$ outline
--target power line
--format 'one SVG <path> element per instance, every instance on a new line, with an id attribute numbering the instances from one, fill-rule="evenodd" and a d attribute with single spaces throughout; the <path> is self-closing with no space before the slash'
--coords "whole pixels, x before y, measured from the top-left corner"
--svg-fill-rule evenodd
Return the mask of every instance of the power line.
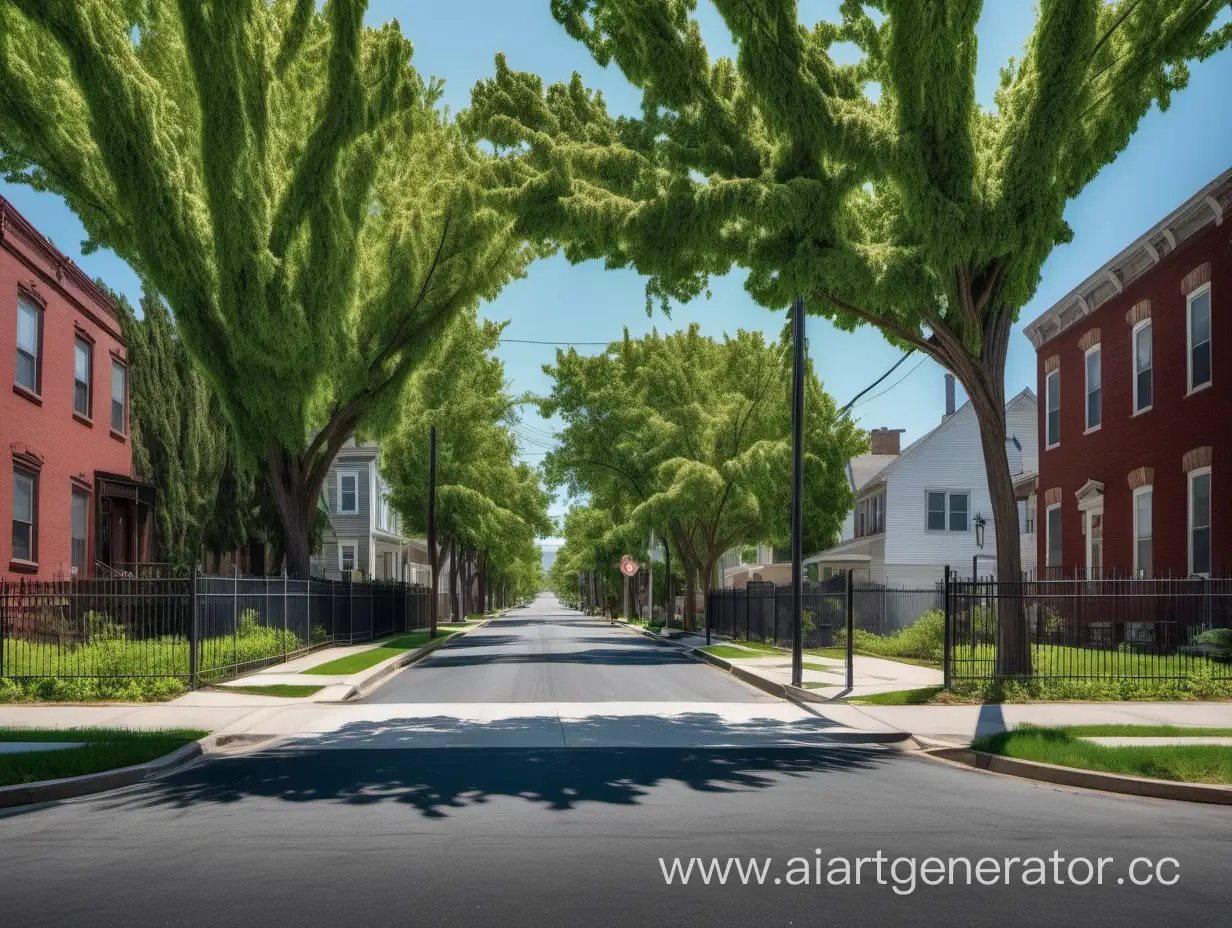
<path id="1" fill-rule="evenodd" d="M 915 349 L 912 349 L 905 354 L 884 374 L 867 387 L 858 393 L 844 406 L 839 411 L 840 416 L 854 407 L 859 399 L 886 379 L 913 354 Z"/>
<path id="2" fill-rule="evenodd" d="M 543 345 L 564 347 L 575 346 L 606 346 L 612 343 L 608 341 L 579 341 L 571 342 L 505 338 L 500 338 L 499 343 L 513 343 Z"/>
<path id="3" fill-rule="evenodd" d="M 920 360 L 913 368 L 884 390 L 867 399 L 856 405 L 858 406 L 863 405 L 889 392 L 913 374 L 928 358 L 924 355 Z"/>

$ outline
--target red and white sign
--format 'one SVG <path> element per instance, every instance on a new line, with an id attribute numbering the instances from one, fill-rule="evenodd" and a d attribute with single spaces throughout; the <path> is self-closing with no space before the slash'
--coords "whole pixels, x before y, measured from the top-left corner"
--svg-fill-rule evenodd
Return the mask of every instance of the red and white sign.
<path id="1" fill-rule="evenodd" d="M 627 577 L 632 577 L 636 575 L 640 567 L 630 556 L 626 555 L 621 558 L 619 570 Z"/>

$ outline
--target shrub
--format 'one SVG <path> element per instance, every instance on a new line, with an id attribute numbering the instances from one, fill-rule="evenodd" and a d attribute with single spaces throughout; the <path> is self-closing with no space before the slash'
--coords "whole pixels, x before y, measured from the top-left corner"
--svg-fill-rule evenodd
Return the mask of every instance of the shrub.
<path id="1" fill-rule="evenodd" d="M 332 637 L 328 629 L 323 625 L 317 624 L 312 627 L 310 634 L 310 642 L 314 645 L 322 644 L 328 642 Z"/>
<path id="2" fill-rule="evenodd" d="M 1195 636 L 1193 643 L 1206 646 L 1214 653 L 1210 655 L 1221 660 L 1227 660 L 1232 658 L 1232 629 L 1221 628 L 1206 630 Z"/>
<path id="3" fill-rule="evenodd" d="M 83 622 L 86 628 L 89 641 L 93 642 L 126 640 L 127 635 L 126 630 L 123 624 L 114 622 L 108 613 L 89 610 L 83 616 Z"/>
<path id="4" fill-rule="evenodd" d="M 907 658 L 941 662 L 944 657 L 944 613 L 937 608 L 923 614 L 916 622 L 892 635 L 885 636 L 855 628 L 853 644 L 854 650 L 870 655 L 891 658 Z M 845 628 L 836 632 L 835 640 L 836 646 L 845 647 L 846 641 Z"/>

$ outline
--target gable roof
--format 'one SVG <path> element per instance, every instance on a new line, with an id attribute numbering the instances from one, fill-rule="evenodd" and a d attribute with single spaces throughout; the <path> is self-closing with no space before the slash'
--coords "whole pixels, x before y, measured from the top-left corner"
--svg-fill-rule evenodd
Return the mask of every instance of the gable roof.
<path id="1" fill-rule="evenodd" d="M 945 431 L 950 424 L 971 409 L 971 403 L 968 399 L 955 413 L 947 417 L 937 426 L 912 443 L 884 467 L 865 482 L 862 486 L 871 486 L 884 481 L 892 471 L 924 444 Z M 1036 396 L 1028 386 L 1021 391 L 1007 402 L 1005 407 L 1007 411 L 1022 402 L 1036 403 Z"/>
<path id="2" fill-rule="evenodd" d="M 853 458 L 848 462 L 849 474 L 853 491 L 858 492 L 877 474 L 896 459 L 899 455 L 871 454 L 865 454 Z"/>

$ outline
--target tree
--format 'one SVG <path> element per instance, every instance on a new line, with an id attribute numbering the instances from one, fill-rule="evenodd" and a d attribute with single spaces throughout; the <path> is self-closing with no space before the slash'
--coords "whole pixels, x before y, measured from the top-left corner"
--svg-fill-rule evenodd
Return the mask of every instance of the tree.
<path id="1" fill-rule="evenodd" d="M 455 313 L 494 295 L 532 259 L 491 197 L 520 183 L 515 163 L 483 152 L 439 106 L 441 84 L 423 79 L 410 64 L 413 49 L 394 22 L 373 30 L 362 26 L 366 0 L 265 0 L 189 3 L 166 0 L 0 0 L 0 169 L 6 178 L 60 194 L 82 221 L 94 246 L 110 247 L 168 300 L 179 334 L 219 395 L 244 449 L 260 462 L 293 576 L 306 577 L 319 491 L 336 451 L 360 427 L 376 434 L 390 426 L 404 381 Z"/>
<path id="2" fill-rule="evenodd" d="M 146 289 L 141 302 L 141 319 L 123 295 L 107 290 L 119 311 L 130 363 L 131 433 L 135 471 L 158 486 L 157 527 L 155 534 L 155 560 L 182 570 L 197 564 L 203 548 L 231 551 L 247 541 L 258 523 L 253 468 L 239 457 L 233 433 L 217 396 L 189 356 L 159 295 Z"/>
<path id="3" fill-rule="evenodd" d="M 783 541 L 789 536 L 790 483 L 783 475 L 790 472 L 790 352 L 786 344 L 766 341 L 760 334 L 741 331 L 720 341 L 702 335 L 696 324 L 683 331 L 612 343 L 602 355 L 584 356 L 571 349 L 557 352 L 556 365 L 544 368 L 554 381 L 551 394 L 539 402 L 543 416 L 560 415 L 565 424 L 558 448 L 547 455 L 544 466 L 551 486 L 566 486 L 573 496 L 588 495 L 591 509 L 604 512 L 613 525 L 604 532 L 631 534 L 643 549 L 651 529 L 671 540 L 686 571 L 686 616 L 692 618 L 695 588 L 711 583 L 719 556 L 733 547 L 749 543 Z M 845 469 L 846 461 L 866 448 L 863 437 L 850 421 L 840 416 L 814 375 L 807 380 L 805 544 L 814 550 L 830 546 L 853 500 Z"/>
<path id="4" fill-rule="evenodd" d="M 615 120 L 578 79 L 545 90 L 536 76 L 511 72 L 498 57 L 496 78 L 475 87 L 473 125 L 498 145 L 517 151 L 541 176 L 517 194 L 524 234 L 563 244 L 572 261 L 595 257 L 648 274 L 647 300 L 691 299 L 704 292 L 710 275 L 745 267 L 749 294 L 765 307 L 785 308 L 797 294 L 841 328 L 873 324 L 894 344 L 921 351 L 954 373 L 966 389 L 979 422 L 992 502 L 1000 577 L 1020 577 L 1017 512 L 1004 447 L 1004 370 L 1011 326 L 1037 286 L 1042 264 L 1056 244 L 1070 240 L 1064 207 L 1128 142 L 1141 116 L 1187 84 L 1187 61 L 1206 58 L 1232 39 L 1232 24 L 1210 29 L 1225 0 L 1043 0 L 1022 60 L 1004 67 L 994 111 L 977 105 L 974 85 L 980 0 L 842 2 L 842 23 L 799 24 L 797 0 L 713 0 L 739 50 L 736 60 L 710 60 L 692 13 L 697 0 L 552 0 L 552 14 L 604 65 L 613 61 L 643 93 L 643 117 Z M 997 653 L 999 673 L 1031 673 L 1026 618 L 1010 599 L 1004 603 Z M 837 65 L 830 53 L 835 42 L 853 42 L 864 55 L 855 65 Z"/>
<path id="5" fill-rule="evenodd" d="M 504 325 L 478 320 L 474 311 L 463 311 L 410 380 L 400 410 L 398 426 L 387 441 L 382 454 L 383 469 L 391 490 L 391 502 L 400 513 L 409 532 L 427 532 L 429 431 L 434 424 L 438 430 L 436 519 L 441 557 L 451 544 L 456 554 L 451 561 L 454 574 L 462 561 L 465 575 L 483 569 L 496 581 L 511 582 L 522 592 L 538 578 L 527 579 L 528 558 L 539 563 L 538 549 L 530 558 L 535 538 L 552 530 L 547 512 L 550 496 L 543 490 L 536 469 L 515 460 L 518 447 L 508 425 L 514 420 L 514 401 L 506 390 L 503 364 L 492 355 Z M 470 590 L 473 580 L 467 576 L 463 585 Z M 433 577 L 434 594 L 439 580 Z M 451 593 L 457 578 L 451 577 Z"/>

